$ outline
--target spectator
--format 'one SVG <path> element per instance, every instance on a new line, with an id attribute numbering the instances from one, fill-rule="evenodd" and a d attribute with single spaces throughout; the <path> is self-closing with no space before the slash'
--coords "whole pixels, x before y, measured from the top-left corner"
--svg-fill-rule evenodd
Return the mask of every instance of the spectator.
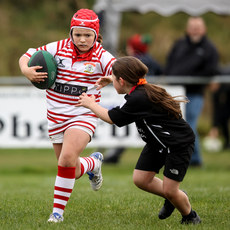
<path id="1" fill-rule="evenodd" d="M 223 84 L 217 83 L 212 85 L 211 90 L 212 94 L 213 114 L 213 121 L 212 125 L 213 125 L 208 135 L 205 140 L 211 140 L 213 145 L 217 144 L 216 148 L 209 149 L 206 145 L 207 150 L 216 151 L 220 151 L 222 145 L 220 142 L 220 137 L 224 138 L 223 139 L 223 148 L 226 149 L 230 149 L 230 134 L 229 130 L 230 110 L 229 106 L 230 98 L 230 85 L 228 84 Z M 223 75 L 228 75 L 230 74 L 230 70 L 228 66 L 226 67 L 222 67 L 220 70 L 220 74 Z M 220 143 L 219 148 L 218 147 L 218 143 Z"/>
<path id="2" fill-rule="evenodd" d="M 127 55 L 136 57 L 140 60 L 148 67 L 148 71 L 147 76 L 151 76 L 160 75 L 163 73 L 162 68 L 152 57 L 149 53 L 148 50 L 149 46 L 151 42 L 151 38 L 149 35 L 145 35 L 135 34 L 128 39 L 126 46 L 126 51 Z M 116 148 L 111 148 L 106 151 L 104 161 L 106 163 L 118 163 L 122 154 L 124 153 L 125 149 L 125 147 L 121 146 Z"/>
<path id="3" fill-rule="evenodd" d="M 189 76 L 193 77 L 202 76 L 210 76 L 214 75 L 218 73 L 218 63 L 219 57 L 216 49 L 212 42 L 207 38 L 206 33 L 206 26 L 204 20 L 200 17 L 190 17 L 187 22 L 186 33 L 184 37 L 175 42 L 173 47 L 168 56 L 165 71 L 165 75 Z M 204 98 L 204 94 L 205 84 L 186 84 L 185 87 L 187 96 L 190 102 L 186 106 L 186 120 L 191 126 L 195 133 L 196 137 L 195 148 L 189 165 L 197 166 L 201 166 L 203 162 L 200 152 L 199 138 L 197 130 L 197 122 L 203 106 Z"/>
<path id="4" fill-rule="evenodd" d="M 149 53 L 148 51 L 149 45 L 151 42 L 151 37 L 148 35 L 142 35 L 136 34 L 134 35 L 128 39 L 126 47 L 126 51 L 127 55 L 136 57 L 137 58 L 143 62 L 148 68 L 148 72 L 147 76 L 161 75 L 163 72 L 161 67 L 153 58 Z"/>

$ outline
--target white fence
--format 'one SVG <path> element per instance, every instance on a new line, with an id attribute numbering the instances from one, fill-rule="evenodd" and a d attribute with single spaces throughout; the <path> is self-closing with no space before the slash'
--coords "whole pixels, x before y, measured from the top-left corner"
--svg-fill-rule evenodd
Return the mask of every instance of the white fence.
<path id="1" fill-rule="evenodd" d="M 26 86 L 0 86 L 0 148 L 47 148 L 52 147 L 47 134 L 46 108 L 45 91 L 37 89 L 33 86 L 30 85 Z M 120 128 L 108 124 L 104 122 L 100 121 L 96 130 L 94 138 L 88 146 L 91 147 L 114 147 L 118 146 L 131 147 L 139 147 L 144 145 L 144 143 L 140 138 L 136 130 L 135 124 Z M 103 107 L 110 108 L 121 104 L 124 99 L 124 95 L 118 95 L 112 86 L 108 86 L 102 89 L 102 97 L 101 104 Z M 173 95 L 183 95 L 185 94 L 183 86 L 164 86 L 169 93 Z M 184 107 L 182 109 L 184 112 Z"/>

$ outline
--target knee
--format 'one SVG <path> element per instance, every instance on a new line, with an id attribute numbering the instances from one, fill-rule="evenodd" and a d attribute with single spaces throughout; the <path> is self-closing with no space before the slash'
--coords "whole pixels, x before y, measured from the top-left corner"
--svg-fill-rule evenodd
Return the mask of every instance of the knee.
<path id="1" fill-rule="evenodd" d="M 74 154 L 70 153 L 62 153 L 59 158 L 58 163 L 60 165 L 64 167 L 75 167 L 76 165 L 76 157 L 74 157 Z"/>
<path id="2" fill-rule="evenodd" d="M 139 178 L 140 177 L 137 177 L 134 173 L 133 176 L 133 183 L 138 187 L 139 187 L 141 182 Z"/>
<path id="3" fill-rule="evenodd" d="M 170 189 L 163 189 L 163 194 L 166 199 L 171 200 L 176 196 L 176 192 L 174 190 Z"/>
<path id="4" fill-rule="evenodd" d="M 145 183 L 143 178 L 139 175 L 134 173 L 133 176 L 133 182 L 138 188 L 142 189 L 144 187 L 144 183 Z"/>
<path id="5" fill-rule="evenodd" d="M 150 186 L 148 185 L 152 182 L 153 178 L 153 175 L 149 173 L 144 172 L 134 171 L 133 177 L 133 181 L 135 185 L 139 188 L 143 190 L 145 190 Z"/>

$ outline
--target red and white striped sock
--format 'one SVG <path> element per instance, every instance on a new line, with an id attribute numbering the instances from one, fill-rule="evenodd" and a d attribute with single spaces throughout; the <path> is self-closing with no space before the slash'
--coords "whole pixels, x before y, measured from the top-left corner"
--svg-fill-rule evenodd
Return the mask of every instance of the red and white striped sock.
<path id="1" fill-rule="evenodd" d="M 80 157 L 81 169 L 81 173 L 80 177 L 81 176 L 90 171 L 92 171 L 98 167 L 98 160 L 94 159 L 96 158 L 90 157 Z"/>
<path id="2" fill-rule="evenodd" d="M 67 203 L 69 199 L 73 189 L 75 182 L 75 175 L 76 167 L 66 167 L 58 166 L 58 173 L 56 177 L 54 192 L 54 196 L 53 213 L 58 213 L 61 215 L 63 215 L 64 210 Z"/>

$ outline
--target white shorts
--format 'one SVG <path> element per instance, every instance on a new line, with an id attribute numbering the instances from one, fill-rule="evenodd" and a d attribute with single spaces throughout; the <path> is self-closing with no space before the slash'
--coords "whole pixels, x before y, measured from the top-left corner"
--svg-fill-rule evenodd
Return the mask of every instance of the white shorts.
<path id="1" fill-rule="evenodd" d="M 55 144 L 62 143 L 63 143 L 64 132 L 60 132 L 60 133 L 50 136 L 49 137 L 52 143 L 57 143 Z M 90 142 L 91 141 L 93 134 L 92 130 L 91 130 L 86 127 L 79 126 L 75 125 L 76 126 L 72 126 L 67 129 L 80 129 L 84 131 L 89 134 L 90 138 Z"/>

